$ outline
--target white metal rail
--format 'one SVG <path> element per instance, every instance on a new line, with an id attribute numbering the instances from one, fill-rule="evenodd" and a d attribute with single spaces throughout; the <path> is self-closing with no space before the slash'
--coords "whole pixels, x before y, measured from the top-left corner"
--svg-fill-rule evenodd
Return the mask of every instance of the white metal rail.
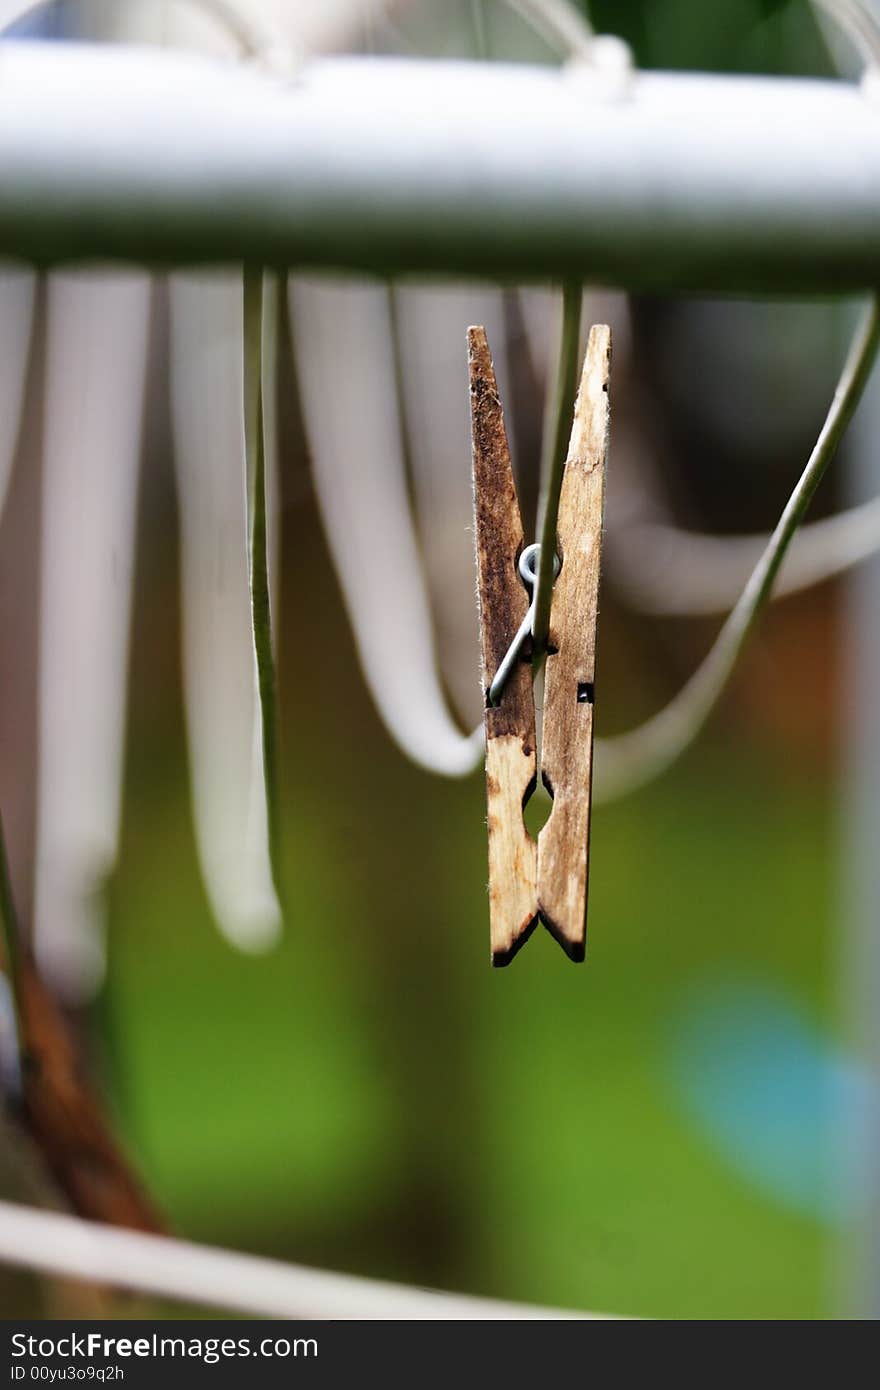
<path id="1" fill-rule="evenodd" d="M 532 279 L 575 275 L 628 288 L 813 293 L 864 289 L 880 282 L 880 108 L 856 87 L 838 82 L 623 73 L 613 80 L 585 65 L 565 69 L 363 58 L 314 61 L 288 82 L 239 66 L 169 51 L 7 41 L 0 46 L 0 255 L 47 263 L 85 259 L 169 263 L 247 260 L 385 272 L 420 272 Z"/>

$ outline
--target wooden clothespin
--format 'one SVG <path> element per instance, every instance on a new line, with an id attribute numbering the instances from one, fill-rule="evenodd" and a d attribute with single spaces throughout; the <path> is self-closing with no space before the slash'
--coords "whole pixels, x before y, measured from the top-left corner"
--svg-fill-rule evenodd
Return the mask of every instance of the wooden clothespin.
<path id="1" fill-rule="evenodd" d="M 554 802 L 550 814 L 535 843 L 524 824 L 523 811 L 537 780 L 536 733 L 531 661 L 531 611 L 525 587 L 536 571 L 536 546 L 526 549 L 498 389 L 484 328 L 472 327 L 468 332 L 473 457 L 475 536 L 485 709 L 491 951 L 494 965 L 508 964 L 540 919 L 573 961 L 583 960 L 585 945 L 592 767 L 596 621 L 609 413 L 610 329 L 594 325 L 589 338 L 562 485 L 557 524 L 558 573 L 553 589 L 546 661 L 541 776 Z M 502 667 L 503 687 L 490 693 Z"/>

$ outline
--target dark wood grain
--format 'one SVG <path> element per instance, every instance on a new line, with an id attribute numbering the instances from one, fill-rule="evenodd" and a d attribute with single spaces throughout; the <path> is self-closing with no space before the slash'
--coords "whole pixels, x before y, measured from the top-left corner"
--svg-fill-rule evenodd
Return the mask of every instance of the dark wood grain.
<path id="1" fill-rule="evenodd" d="M 474 523 L 484 702 L 491 681 L 528 609 L 528 597 L 517 573 L 517 562 L 523 547 L 523 531 L 496 379 L 484 328 L 472 327 L 468 331 L 474 494 Z M 485 708 L 491 952 L 494 965 L 506 965 L 534 927 L 537 917 L 537 847 L 524 826 L 522 811 L 536 781 L 535 718 L 531 668 L 527 652 L 509 677 L 498 706 Z"/>

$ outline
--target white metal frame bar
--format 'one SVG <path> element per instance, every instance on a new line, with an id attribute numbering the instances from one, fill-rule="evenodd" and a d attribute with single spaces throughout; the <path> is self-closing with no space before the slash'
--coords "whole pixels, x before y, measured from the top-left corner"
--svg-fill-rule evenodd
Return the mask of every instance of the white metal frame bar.
<path id="1" fill-rule="evenodd" d="M 9 41 L 0 45 L 0 255 L 39 262 L 115 260 L 155 263 L 254 261 L 356 270 L 542 279 L 571 275 L 625 287 L 668 290 L 823 293 L 862 290 L 880 282 L 880 109 L 852 84 L 828 81 L 636 73 L 610 85 L 586 64 L 565 69 L 369 58 L 315 60 L 290 81 L 188 54 L 136 48 Z"/>

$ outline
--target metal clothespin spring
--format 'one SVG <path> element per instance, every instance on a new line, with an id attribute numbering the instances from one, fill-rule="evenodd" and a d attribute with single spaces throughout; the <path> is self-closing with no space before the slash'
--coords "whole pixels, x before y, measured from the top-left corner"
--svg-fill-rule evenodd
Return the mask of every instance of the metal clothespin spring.
<path id="1" fill-rule="evenodd" d="M 488 706 L 498 706 L 506 684 L 519 658 L 524 644 L 533 633 L 536 592 L 536 582 L 541 545 L 535 542 L 524 549 L 518 563 L 518 570 L 524 584 L 531 594 L 531 602 L 520 626 L 503 658 L 489 687 L 488 696 Z M 553 574 L 555 579 L 559 572 L 560 564 L 558 556 L 554 556 Z"/>

